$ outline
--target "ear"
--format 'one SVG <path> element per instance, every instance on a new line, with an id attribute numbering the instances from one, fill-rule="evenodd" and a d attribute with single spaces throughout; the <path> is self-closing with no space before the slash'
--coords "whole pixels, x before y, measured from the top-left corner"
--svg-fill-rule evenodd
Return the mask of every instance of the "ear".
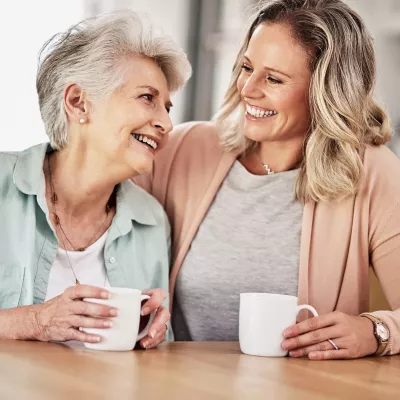
<path id="1" fill-rule="evenodd" d="M 84 92 L 79 85 L 73 83 L 65 88 L 64 93 L 63 101 L 65 110 L 69 120 L 78 123 L 82 119 L 87 120 L 88 116 L 88 102 Z"/>

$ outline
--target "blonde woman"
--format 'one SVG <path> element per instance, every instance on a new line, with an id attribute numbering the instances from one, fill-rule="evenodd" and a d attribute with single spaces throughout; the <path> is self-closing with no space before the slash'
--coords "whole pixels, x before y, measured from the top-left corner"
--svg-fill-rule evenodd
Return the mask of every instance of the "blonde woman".
<path id="1" fill-rule="evenodd" d="M 41 113 L 50 143 L 38 145 L 19 153 L 0 153 L 0 339 L 19 339 L 24 340 L 98 342 L 102 336 L 85 333 L 80 328 L 112 329 L 112 319 L 119 311 L 108 306 L 83 302 L 84 297 L 107 298 L 109 286 L 138 288 L 151 296 L 142 309 L 142 315 L 158 310 L 147 335 L 141 342 L 142 347 L 151 348 L 163 341 L 169 319 L 168 301 L 164 302 L 168 288 L 169 258 L 169 224 L 162 208 L 157 201 L 129 180 L 132 176 L 151 171 L 155 154 L 164 146 L 169 132 L 172 128 L 169 112 L 171 106 L 170 93 L 180 88 L 190 76 L 190 66 L 184 53 L 168 38 L 156 35 L 134 12 L 125 11 L 83 21 L 62 34 L 56 36 L 44 47 L 37 77 L 37 88 Z"/>
<path id="2" fill-rule="evenodd" d="M 398 288 L 400 283 L 400 160 L 384 146 L 392 136 L 387 116 L 374 100 L 375 65 L 372 41 L 360 17 L 340 0 L 272 0 L 261 2 L 252 20 L 235 63 L 231 82 L 222 107 L 213 123 L 187 123 L 175 129 L 166 148 L 158 155 L 152 177 L 138 180 L 163 204 L 172 224 L 172 264 L 170 290 L 174 296 L 172 323 L 177 340 L 238 340 L 239 292 L 267 292 L 298 296 L 300 302 L 314 305 L 322 316 L 309 319 L 302 315 L 297 325 L 287 328 L 282 345 L 292 357 L 307 356 L 312 360 L 356 358 L 374 354 L 395 354 L 400 352 L 400 300 Z M 369 298 L 369 267 L 374 269 L 394 311 L 384 310 L 368 314 Z"/>

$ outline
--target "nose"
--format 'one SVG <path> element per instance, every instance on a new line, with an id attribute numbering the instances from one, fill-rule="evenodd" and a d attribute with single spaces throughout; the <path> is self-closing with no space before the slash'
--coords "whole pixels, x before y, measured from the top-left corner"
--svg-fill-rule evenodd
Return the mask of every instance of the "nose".
<path id="1" fill-rule="evenodd" d="M 259 86 L 257 77 L 256 77 L 254 73 L 253 74 L 249 76 L 245 82 L 243 88 L 242 86 L 241 94 L 242 98 L 260 98 L 262 95 L 262 91 Z"/>
<path id="2" fill-rule="evenodd" d="M 162 135 L 167 134 L 172 130 L 173 126 L 171 119 L 167 110 L 163 110 L 158 113 L 157 117 L 153 122 L 153 127 L 157 129 Z"/>

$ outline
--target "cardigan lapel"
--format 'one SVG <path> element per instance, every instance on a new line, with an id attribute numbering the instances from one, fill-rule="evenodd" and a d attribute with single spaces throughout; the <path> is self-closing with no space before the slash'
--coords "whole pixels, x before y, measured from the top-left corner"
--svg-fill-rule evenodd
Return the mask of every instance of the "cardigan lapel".
<path id="1" fill-rule="evenodd" d="M 214 199 L 221 185 L 236 159 L 237 155 L 234 153 L 223 153 L 220 161 L 212 179 L 206 191 L 198 209 L 193 218 L 189 229 L 182 244 L 179 249 L 178 253 L 171 271 L 170 278 L 170 307 L 172 311 L 172 305 L 174 294 L 174 289 L 177 276 L 184 259 L 195 236 L 197 231 L 208 211 L 212 202 Z"/>
<path id="2" fill-rule="evenodd" d="M 298 304 L 309 304 L 309 269 L 311 245 L 311 240 L 314 218 L 314 213 L 316 205 L 315 201 L 310 201 L 305 205 L 303 213 L 302 230 L 301 236 L 300 255 L 299 275 L 298 292 Z M 299 320 L 305 319 L 308 314 L 304 311 L 300 313 Z"/>
<path id="3" fill-rule="evenodd" d="M 353 225 L 354 203 L 354 196 L 339 203 L 320 203 L 306 206 L 304 213 L 303 221 L 299 278 L 299 304 L 309 304 L 315 307 L 320 314 L 331 312 L 335 310 L 338 302 L 345 274 Z M 305 319 L 307 313 L 302 313 L 299 320 Z"/>

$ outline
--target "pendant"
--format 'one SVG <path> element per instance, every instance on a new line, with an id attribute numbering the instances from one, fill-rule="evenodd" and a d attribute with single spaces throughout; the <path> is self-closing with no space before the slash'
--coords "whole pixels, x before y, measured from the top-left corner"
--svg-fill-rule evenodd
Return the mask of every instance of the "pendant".
<path id="1" fill-rule="evenodd" d="M 77 250 L 81 252 L 82 252 L 86 250 L 86 248 L 82 247 Z"/>
<path id="2" fill-rule="evenodd" d="M 80 285 L 80 283 L 76 277 L 76 285 Z"/>
<path id="3" fill-rule="evenodd" d="M 263 166 L 267 173 L 267 175 L 274 174 L 274 171 L 271 170 L 267 164 L 263 164 Z"/>

